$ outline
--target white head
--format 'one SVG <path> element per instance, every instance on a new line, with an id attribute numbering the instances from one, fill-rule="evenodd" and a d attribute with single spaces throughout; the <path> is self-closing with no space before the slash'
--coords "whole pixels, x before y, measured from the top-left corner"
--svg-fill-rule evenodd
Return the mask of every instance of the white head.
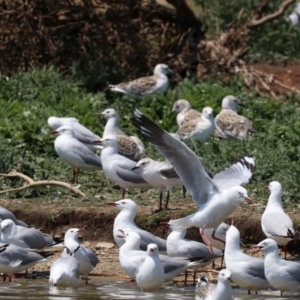
<path id="1" fill-rule="evenodd" d="M 226 247 L 230 247 L 230 246 L 235 249 L 240 249 L 240 233 L 238 229 L 233 225 L 232 224 L 226 232 Z"/>
<path id="2" fill-rule="evenodd" d="M 148 158 L 144 158 L 140 160 L 139 160 L 136 165 L 131 169 L 134 170 L 138 170 L 138 172 L 141 172 L 149 167 L 153 161 L 152 159 Z"/>
<path id="3" fill-rule="evenodd" d="M 111 108 L 104 110 L 100 115 L 107 119 L 111 118 L 112 117 L 118 118 L 118 114 L 116 110 L 112 108 Z"/>
<path id="4" fill-rule="evenodd" d="M 203 118 L 204 117 L 208 119 L 214 119 L 213 109 L 210 107 L 204 107 L 202 111 Z"/>
<path id="5" fill-rule="evenodd" d="M 56 134 L 56 133 L 60 135 L 62 135 L 74 137 L 74 133 L 73 128 L 69 125 L 64 125 L 60 127 L 55 130 L 50 131 L 50 134 Z"/>
<path id="6" fill-rule="evenodd" d="M 68 230 L 67 231 L 65 234 L 64 238 L 65 242 L 67 239 L 71 239 L 71 238 L 76 240 L 77 241 L 78 241 L 78 237 L 79 235 L 80 229 L 76 228 L 72 228 Z"/>
<path id="7" fill-rule="evenodd" d="M 232 281 L 231 277 L 231 273 L 230 271 L 226 269 L 222 269 L 219 273 L 218 278 L 219 281 L 226 283 L 231 283 Z"/>
<path id="8" fill-rule="evenodd" d="M 54 130 L 58 128 L 62 125 L 60 119 L 60 118 L 52 116 L 50 117 L 49 117 L 47 121 L 49 126 L 52 130 Z"/>
<path id="9" fill-rule="evenodd" d="M 235 186 L 228 190 L 227 191 L 231 197 L 235 200 L 236 200 L 249 203 L 249 204 L 253 202 L 253 201 L 248 195 L 246 189 L 240 186 Z"/>
<path id="10" fill-rule="evenodd" d="M 147 248 L 147 252 L 148 256 L 155 257 L 153 256 L 158 256 L 159 254 L 158 246 L 156 244 L 152 243 L 150 244 L 148 244 Z"/>
<path id="11" fill-rule="evenodd" d="M 264 254 L 271 253 L 273 252 L 278 254 L 278 246 L 276 242 L 273 239 L 267 238 L 255 246 L 253 247 L 260 249 Z"/>
<path id="12" fill-rule="evenodd" d="M 99 144 L 103 146 L 103 148 L 110 147 L 114 149 L 116 152 L 118 148 L 118 141 L 116 137 L 114 136 L 109 136 L 100 140 L 99 140 L 93 142 Z"/>
<path id="13" fill-rule="evenodd" d="M 141 239 L 140 235 L 136 232 L 132 231 L 128 231 L 124 234 L 126 235 L 123 237 L 125 239 L 125 243 L 126 247 L 130 247 L 130 249 L 135 250 L 140 250 Z"/>
<path id="14" fill-rule="evenodd" d="M 124 199 L 114 202 L 108 202 L 107 205 L 112 206 L 116 206 L 119 210 L 124 211 L 128 211 L 134 213 L 134 216 L 137 212 L 137 206 L 135 202 L 133 200 L 129 199 Z"/>
<path id="15" fill-rule="evenodd" d="M 178 100 L 173 104 L 172 113 L 174 112 L 177 113 L 177 114 L 187 110 L 191 109 L 192 107 L 189 101 L 188 101 L 184 99 L 180 99 Z"/>
<path id="16" fill-rule="evenodd" d="M 267 189 L 272 193 L 277 193 L 281 194 L 282 192 L 282 187 L 280 183 L 276 181 L 271 181 L 273 182 L 269 183 L 269 185 L 264 188 Z"/>
<path id="17" fill-rule="evenodd" d="M 242 105 L 239 100 L 234 96 L 230 95 L 223 98 L 222 103 L 222 109 L 230 109 L 236 111 L 239 105 L 242 106 Z"/>
<path id="18" fill-rule="evenodd" d="M 154 69 L 154 74 L 157 75 L 162 75 L 160 74 L 168 75 L 166 74 L 172 73 L 172 72 L 166 64 L 158 64 Z"/>
<path id="19" fill-rule="evenodd" d="M 1 222 L 1 224 L 2 234 L 7 235 L 11 234 L 16 225 L 13 221 L 9 219 L 6 219 Z"/>

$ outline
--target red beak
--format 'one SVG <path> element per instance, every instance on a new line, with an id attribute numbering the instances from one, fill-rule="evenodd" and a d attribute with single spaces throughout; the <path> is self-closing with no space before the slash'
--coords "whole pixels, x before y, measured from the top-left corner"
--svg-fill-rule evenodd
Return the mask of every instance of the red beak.
<path id="1" fill-rule="evenodd" d="M 253 201 L 253 199 L 249 197 L 245 197 L 244 199 L 246 200 L 248 204 L 251 204 Z"/>
<path id="2" fill-rule="evenodd" d="M 160 225 L 169 227 L 171 225 L 167 222 L 160 222 Z"/>
<path id="3" fill-rule="evenodd" d="M 110 206 L 116 206 L 118 205 L 114 202 L 107 202 L 106 204 Z"/>
<path id="4" fill-rule="evenodd" d="M 269 190 L 269 187 L 267 186 L 264 187 L 265 190 Z"/>
<path id="5" fill-rule="evenodd" d="M 49 134 L 55 134 L 59 132 L 55 130 L 53 130 L 49 132 L 51 133 Z"/>
<path id="6" fill-rule="evenodd" d="M 92 142 L 95 144 L 97 144 L 101 145 L 102 143 L 102 141 L 100 140 L 96 140 Z"/>

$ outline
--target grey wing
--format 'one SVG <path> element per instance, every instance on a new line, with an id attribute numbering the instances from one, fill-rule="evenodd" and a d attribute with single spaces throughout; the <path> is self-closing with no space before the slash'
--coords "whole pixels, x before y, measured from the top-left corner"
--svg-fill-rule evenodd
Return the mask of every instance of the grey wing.
<path id="1" fill-rule="evenodd" d="M 179 258 L 169 257 L 165 255 L 159 255 L 160 259 L 161 262 L 164 268 L 165 274 L 167 273 L 171 273 L 172 272 L 188 266 L 189 262 L 188 260 L 181 259 Z"/>
<path id="2" fill-rule="evenodd" d="M 214 176 L 213 178 L 213 182 L 221 189 L 230 189 L 231 187 L 240 185 L 248 183 L 252 176 L 254 170 L 255 164 L 254 159 L 255 158 L 246 156 L 240 159 L 239 159 L 230 166 Z"/>
<path id="3" fill-rule="evenodd" d="M 17 225 L 24 227 L 29 228 L 30 226 L 26 224 L 26 223 L 22 221 L 17 219 L 15 223 Z"/>
<path id="4" fill-rule="evenodd" d="M 300 284 L 300 264 L 298 262 L 290 261 L 284 261 L 284 269 L 288 272 L 291 277 L 292 278 Z M 282 265 L 281 267 L 283 267 Z"/>
<path id="5" fill-rule="evenodd" d="M 244 116 L 240 116 L 244 123 L 247 125 L 248 129 L 251 133 L 255 133 L 255 128 L 254 130 L 253 125 L 251 121 L 245 117 Z"/>
<path id="6" fill-rule="evenodd" d="M 101 157 L 96 155 L 88 148 L 84 145 L 78 141 L 78 143 L 74 143 L 72 149 L 73 152 L 77 155 L 88 165 L 97 166 L 100 168 L 102 168 L 102 166 Z"/>
<path id="7" fill-rule="evenodd" d="M 20 240 L 27 244 L 29 248 L 36 249 L 42 249 L 49 245 L 53 244 L 53 240 L 51 236 L 49 235 L 44 234 L 41 232 L 33 228 L 28 228 L 28 230 L 24 230 L 20 232 L 17 233 L 16 237 Z"/>
<path id="8" fill-rule="evenodd" d="M 93 250 L 86 248 L 85 248 L 87 252 L 89 259 L 91 263 L 94 267 L 99 263 L 99 260 L 96 254 Z"/>
<path id="9" fill-rule="evenodd" d="M 262 221 L 264 229 L 271 235 L 275 237 L 282 237 L 289 238 L 293 239 L 295 236 L 295 232 L 293 226 L 292 220 L 289 217 L 283 210 L 279 210 L 277 213 L 275 212 L 264 214 L 263 213 Z"/>
<path id="10" fill-rule="evenodd" d="M 95 138 L 95 140 L 101 139 L 100 138 L 99 136 L 95 134 L 91 131 L 81 124 L 77 122 L 72 122 L 69 124 L 68 125 L 72 126 L 73 129 L 75 134 L 78 133 L 81 137 L 86 138 L 92 139 Z"/>
<path id="11" fill-rule="evenodd" d="M 17 220 L 14 214 L 10 211 L 5 208 L 0 206 L 0 219 L 2 220 L 9 219 L 15 222 L 15 224 Z"/>
<path id="12" fill-rule="evenodd" d="M 264 260 L 262 259 L 257 259 L 255 260 L 250 260 L 248 264 L 246 265 L 248 266 L 247 271 L 248 274 L 254 277 L 257 277 L 262 279 L 267 280 L 265 276 L 264 265 Z"/>
<path id="13" fill-rule="evenodd" d="M 147 249 L 148 244 L 153 243 L 155 243 L 158 247 L 160 252 L 164 251 L 165 252 L 167 251 L 166 240 L 163 239 L 154 235 L 151 233 L 141 229 L 142 230 L 135 231 L 140 235 L 141 239 L 140 249 L 146 251 Z"/>
<path id="14" fill-rule="evenodd" d="M 144 184 L 146 185 L 147 183 L 139 173 L 138 173 L 133 170 L 123 168 L 119 167 L 116 167 L 115 170 L 116 174 L 123 180 L 129 182 L 137 184 Z"/>
<path id="15" fill-rule="evenodd" d="M 192 240 L 188 248 L 187 249 L 187 253 L 186 257 L 190 258 L 196 258 L 200 259 L 200 258 L 204 261 L 208 261 L 216 258 L 221 257 L 224 255 L 223 251 L 216 248 L 213 248 L 213 256 L 210 252 L 209 249 L 206 245 L 193 241 Z"/>
<path id="16" fill-rule="evenodd" d="M 177 173 L 180 177 L 184 185 L 191 195 L 194 202 L 199 206 L 204 205 L 207 201 L 210 195 L 219 191 L 218 188 L 209 177 L 199 159 L 191 149 L 190 149 L 183 143 L 162 129 L 139 111 L 135 110 L 135 116 L 132 120 L 133 125 L 138 128 L 141 133 L 172 165 Z"/>

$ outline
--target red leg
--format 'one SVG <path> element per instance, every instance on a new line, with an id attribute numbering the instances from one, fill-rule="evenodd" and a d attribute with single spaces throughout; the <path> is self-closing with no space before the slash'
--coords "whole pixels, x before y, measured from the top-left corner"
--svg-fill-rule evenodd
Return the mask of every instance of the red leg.
<path id="1" fill-rule="evenodd" d="M 224 254 L 221 259 L 221 270 L 223 268 L 224 256 Z"/>
<path id="2" fill-rule="evenodd" d="M 85 284 L 88 284 L 88 276 L 86 276 L 86 279 Z"/>
<path id="3" fill-rule="evenodd" d="M 76 167 L 75 169 L 74 167 L 73 172 L 72 184 L 75 184 L 76 178 Z"/>
<path id="4" fill-rule="evenodd" d="M 196 285 L 196 274 L 197 270 L 194 270 L 193 279 L 193 285 Z"/>
<path id="5" fill-rule="evenodd" d="M 13 275 L 9 276 L 9 282 L 13 281 L 12 280 L 12 276 Z"/>
<path id="6" fill-rule="evenodd" d="M 28 276 L 28 270 L 26 268 L 25 277 L 26 279 Z"/>
<path id="7" fill-rule="evenodd" d="M 185 274 L 184 286 L 185 285 L 187 285 L 188 272 L 186 269 Z"/>
<path id="8" fill-rule="evenodd" d="M 3 282 L 7 281 L 6 280 L 7 275 L 5 274 L 3 274 Z"/>
<path id="9" fill-rule="evenodd" d="M 209 248 L 211 254 L 214 255 L 213 250 L 213 248 L 211 242 L 205 237 L 204 232 L 204 228 L 201 228 L 200 231 L 200 235 L 204 242 Z"/>
<path id="10" fill-rule="evenodd" d="M 286 244 L 283 248 L 284 254 L 284 259 L 286 259 L 287 253 L 287 246 Z"/>
<path id="11" fill-rule="evenodd" d="M 216 237 L 215 234 L 215 230 L 214 230 L 211 237 L 216 240 L 221 242 L 224 243 L 225 246 L 225 241 Z"/>
<path id="12" fill-rule="evenodd" d="M 76 168 L 76 173 L 75 184 L 77 185 L 78 184 L 78 180 L 80 172 L 80 169 L 78 168 Z"/>
<path id="13" fill-rule="evenodd" d="M 126 198 L 125 197 L 126 190 L 124 189 L 122 189 L 122 199 Z"/>
<path id="14" fill-rule="evenodd" d="M 252 294 L 251 293 L 250 289 L 249 291 L 248 289 L 248 295 Z"/>

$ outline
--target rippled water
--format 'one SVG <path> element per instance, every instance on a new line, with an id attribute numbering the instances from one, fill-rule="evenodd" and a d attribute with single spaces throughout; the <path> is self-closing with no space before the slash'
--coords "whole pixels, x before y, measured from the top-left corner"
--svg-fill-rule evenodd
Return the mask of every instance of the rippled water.
<path id="1" fill-rule="evenodd" d="M 21 282 L 4 283 L 0 285 L 0 299 L 10 299 L 47 300 L 54 300 L 93 299 L 151 299 L 156 300 L 165 299 L 169 300 L 182 299 L 195 299 L 194 288 L 189 286 L 187 287 L 172 285 L 167 285 L 157 293 L 146 293 L 140 292 L 137 286 L 132 283 L 127 283 L 121 280 L 103 280 L 87 285 L 82 284 L 77 288 L 52 288 L 48 285 L 46 280 L 29 280 L 26 282 Z M 234 290 L 236 300 L 249 299 L 259 299 L 263 300 L 280 299 L 300 299 L 300 296 L 292 298 L 279 296 L 279 292 L 267 292 L 263 295 L 247 295 L 246 291 L 238 290 Z"/>

